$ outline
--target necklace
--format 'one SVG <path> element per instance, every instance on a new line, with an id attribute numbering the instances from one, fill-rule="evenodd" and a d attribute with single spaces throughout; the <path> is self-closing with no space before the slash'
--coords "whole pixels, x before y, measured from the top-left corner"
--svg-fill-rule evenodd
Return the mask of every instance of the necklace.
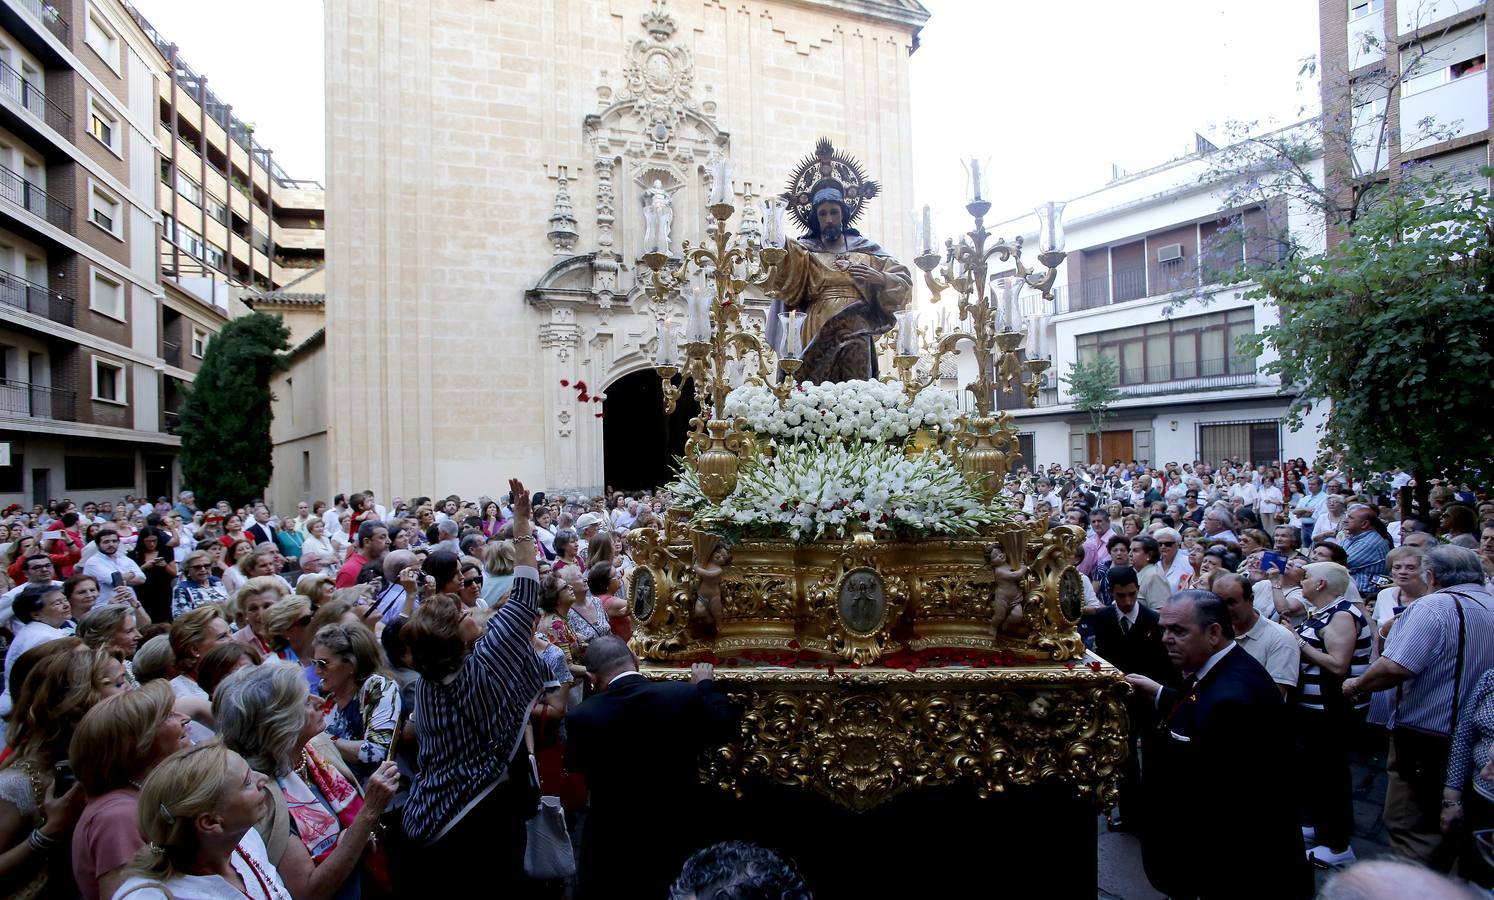
<path id="1" fill-rule="evenodd" d="M 286 900 L 280 891 L 272 886 L 272 882 L 254 859 L 239 848 L 235 848 L 234 852 L 250 869 L 261 889 L 264 900 Z M 246 890 L 240 889 L 240 893 L 250 900 L 256 900 Z"/>

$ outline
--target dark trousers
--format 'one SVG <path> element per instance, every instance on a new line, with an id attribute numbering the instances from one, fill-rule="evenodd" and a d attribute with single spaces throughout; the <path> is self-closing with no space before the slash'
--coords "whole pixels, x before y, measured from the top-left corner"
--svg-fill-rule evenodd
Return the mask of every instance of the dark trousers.
<path id="1" fill-rule="evenodd" d="M 1494 870 L 1488 863 L 1473 837 L 1475 831 L 1494 828 L 1494 804 L 1475 791 L 1470 784 L 1463 789 L 1464 818 L 1460 834 L 1460 849 L 1458 863 L 1459 874 L 1464 878 L 1486 889 L 1494 888 Z"/>
<path id="2" fill-rule="evenodd" d="M 1347 849 L 1353 832 L 1352 779 L 1350 765 L 1351 743 L 1365 715 L 1350 709 L 1313 710 L 1296 707 L 1294 713 L 1301 771 L 1309 774 L 1300 781 L 1304 820 L 1316 830 L 1316 843 L 1338 853 Z"/>
<path id="3" fill-rule="evenodd" d="M 403 846 L 398 856 L 394 874 L 397 894 L 401 897 L 470 897 L 480 885 L 482 896 L 503 897 L 518 896 L 529 888 L 523 865 L 527 838 L 526 821 L 512 791 L 507 789 L 509 782 L 500 784 L 435 842 L 422 846 Z"/>

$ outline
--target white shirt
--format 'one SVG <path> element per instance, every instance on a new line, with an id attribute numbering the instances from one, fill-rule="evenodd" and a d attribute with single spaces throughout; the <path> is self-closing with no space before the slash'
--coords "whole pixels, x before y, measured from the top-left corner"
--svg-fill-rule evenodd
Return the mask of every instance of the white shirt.
<path id="1" fill-rule="evenodd" d="M 131 900 L 232 900 L 267 900 L 290 897 L 290 893 L 275 867 L 269 860 L 263 840 L 253 827 L 244 834 L 229 861 L 245 886 L 243 893 L 218 875 L 180 875 L 163 882 L 169 894 L 157 888 L 144 886 L 152 883 L 150 879 L 132 877 L 121 884 L 113 897 Z"/>
<path id="2" fill-rule="evenodd" d="M 1259 492 L 1258 503 L 1259 511 L 1263 513 L 1277 513 L 1281 511 L 1284 500 L 1282 489 L 1274 484 L 1270 486 L 1261 488 Z"/>
<path id="3" fill-rule="evenodd" d="M 1196 673 L 1194 673 L 1195 683 L 1201 682 L 1210 670 L 1229 652 L 1237 645 L 1232 639 L 1226 646 L 1212 655 Z"/>
<path id="4" fill-rule="evenodd" d="M 327 509 L 322 515 L 323 521 L 326 527 L 326 534 L 332 534 L 338 531 L 340 526 L 339 515 L 340 509 L 335 506 Z"/>
<path id="5" fill-rule="evenodd" d="M 1403 487 L 1410 483 L 1412 479 L 1409 473 L 1401 472 L 1394 475 L 1391 480 L 1391 485 L 1394 490 L 1398 491 Z"/>
<path id="6" fill-rule="evenodd" d="M 1296 633 L 1277 623 L 1258 617 L 1250 630 L 1236 638 L 1239 645 L 1265 668 L 1277 684 L 1296 688 L 1300 674 L 1300 649 Z"/>
<path id="7" fill-rule="evenodd" d="M 1231 487 L 1230 495 L 1240 499 L 1243 506 L 1253 506 L 1256 501 L 1256 491 L 1253 485 L 1248 482 L 1238 482 Z"/>
<path id="8" fill-rule="evenodd" d="M 1024 512 L 1029 513 L 1033 512 L 1036 502 L 1041 501 L 1047 502 L 1054 513 L 1058 513 L 1061 510 L 1062 502 L 1057 493 L 1051 489 L 1049 493 L 1040 495 L 1035 492 L 1028 494 L 1024 502 Z"/>
<path id="9" fill-rule="evenodd" d="M 1114 606 L 1115 611 L 1118 622 L 1124 620 L 1134 627 L 1138 617 L 1141 605 L 1139 602 L 1133 604 L 1130 613 L 1123 613 L 1118 605 Z"/>
<path id="10" fill-rule="evenodd" d="M 140 567 L 121 550 L 117 550 L 112 558 L 101 551 L 90 557 L 84 565 L 84 572 L 98 581 L 101 591 L 106 590 L 112 583 L 112 575 L 117 572 L 124 576 L 126 585 L 131 583 L 132 577 L 140 582 L 144 581 L 145 577 Z"/>
<path id="11" fill-rule="evenodd" d="M 329 542 L 324 539 L 307 534 L 304 538 L 302 544 L 302 551 L 303 555 L 308 552 L 315 551 L 322 557 L 325 562 L 334 562 L 338 556 Z"/>
<path id="12" fill-rule="evenodd" d="M 51 641 L 67 637 L 67 632 L 39 621 L 33 621 L 26 624 L 20 629 L 7 651 L 4 662 L 4 676 L 5 690 L 0 693 L 0 715 L 9 715 L 14 705 L 8 690 L 11 670 L 15 661 L 32 648 Z"/>
<path id="13" fill-rule="evenodd" d="M 1165 574 L 1170 590 L 1176 592 L 1183 589 L 1183 580 L 1187 578 L 1191 579 L 1194 573 L 1187 552 L 1180 548 L 1174 558 L 1172 565 L 1166 568 Z"/>

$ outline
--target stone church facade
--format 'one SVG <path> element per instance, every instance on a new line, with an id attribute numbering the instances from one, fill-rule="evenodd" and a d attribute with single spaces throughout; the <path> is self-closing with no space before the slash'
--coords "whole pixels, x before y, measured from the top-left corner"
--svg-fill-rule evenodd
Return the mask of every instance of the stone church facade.
<path id="1" fill-rule="evenodd" d="M 328 483 L 310 486 L 313 497 L 372 487 L 385 499 L 398 495 L 498 492 L 512 475 L 541 490 L 643 487 L 630 455 L 659 456 L 666 427 L 651 364 L 655 329 L 642 253 L 644 204 L 651 189 L 666 191 L 673 211 L 671 250 L 706 237 L 707 164 L 724 155 L 733 160 L 738 211 L 732 230 L 752 232 L 760 198 L 782 191 L 789 171 L 822 134 L 860 159 L 885 190 L 858 225 L 904 260 L 912 258 L 912 168 L 908 65 L 927 11 L 910 0 L 327 0 L 328 191 L 325 355 Z"/>

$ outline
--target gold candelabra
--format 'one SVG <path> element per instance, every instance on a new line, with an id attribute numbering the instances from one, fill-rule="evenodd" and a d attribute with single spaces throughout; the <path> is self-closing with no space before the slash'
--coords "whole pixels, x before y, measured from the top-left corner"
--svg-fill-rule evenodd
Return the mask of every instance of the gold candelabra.
<path id="1" fill-rule="evenodd" d="M 948 240 L 943 255 L 935 250 L 929 209 L 924 207 L 919 254 L 915 259 L 936 304 L 949 288 L 958 293 L 957 318 L 969 321 L 969 330 L 933 330 L 932 362 L 927 378 L 918 378 L 913 371 L 925 348 L 913 311 L 899 312 L 894 364 L 909 400 L 938 379 L 941 362 L 964 341 L 972 343 L 979 376 L 965 388 L 974 394 L 975 414 L 966 416 L 962 430 L 953 437 L 963 470 L 978 484 L 987 501 L 993 497 L 1007 470 L 1007 455 L 1015 445 L 1009 415 L 994 416 L 994 389 L 1023 391 L 1028 406 L 1035 405 L 1044 372 L 1052 363 L 1031 353 L 1025 362 L 1018 356 L 1025 334 L 1010 328 L 1012 321 L 997 323 L 997 302 L 988 279 L 991 258 L 1012 264 L 1015 274 L 1013 294 L 1025 287 L 1037 290 L 1045 301 L 1051 301 L 1058 267 L 1067 256 L 1063 250 L 1062 203 L 1047 203 L 1038 207 L 1040 272 L 1029 268 L 1022 260 L 1023 241 L 1020 236 L 1013 241 L 993 237 L 982 223 L 992 204 L 982 197 L 981 161 L 967 161 L 972 199 L 965 205 L 975 224 L 957 243 Z"/>
<path id="2" fill-rule="evenodd" d="M 796 358 L 779 358 L 761 334 L 743 327 L 741 295 L 749 285 L 765 285 L 785 255 L 782 220 L 785 203 L 776 197 L 764 202 L 765 247 L 745 238 L 734 241 L 725 224 L 736 211 L 730 191 L 730 163 L 713 165 L 713 190 L 708 209 L 717 226 L 708 237 L 710 244 L 692 247 L 688 239 L 681 244 L 681 258 L 675 266 L 665 246 L 654 244 L 639 259 L 650 270 L 657 329 L 655 368 L 662 381 L 665 413 L 673 413 L 686 379 L 691 380 L 702 415 L 691 420 L 686 452 L 700 476 L 702 491 L 714 502 L 720 502 L 734 490 L 740 451 L 752 444 L 741 421 L 725 419 L 725 398 L 733 387 L 728 376 L 728 362 L 733 359 L 745 364 L 749 356 L 756 356 L 756 371 L 748 379 L 766 385 L 783 401 L 794 387 L 794 374 L 801 362 Z M 675 346 L 676 332 L 669 314 L 670 298 L 677 293 L 685 296 L 686 318 L 682 359 Z M 787 376 L 774 384 L 772 360 Z"/>

